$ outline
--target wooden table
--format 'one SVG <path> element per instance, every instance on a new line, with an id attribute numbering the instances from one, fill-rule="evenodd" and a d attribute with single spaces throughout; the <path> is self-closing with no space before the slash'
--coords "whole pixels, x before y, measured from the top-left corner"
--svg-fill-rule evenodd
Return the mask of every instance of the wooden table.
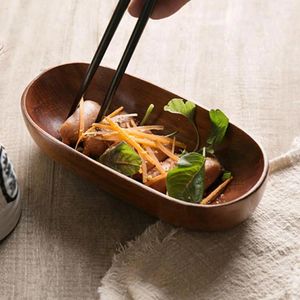
<path id="1" fill-rule="evenodd" d="M 20 97 L 25 86 L 43 70 L 55 65 L 75 61 L 90 61 L 117 1 L 92 0 L 86 1 L 70 0 L 66 1 L 2 0 L 0 4 L 0 142 L 5 145 L 11 158 L 14 162 L 22 191 L 23 205 L 23 215 L 18 227 L 12 235 L 0 244 L 0 299 L 95 299 L 97 286 L 110 265 L 116 249 L 142 232 L 154 219 L 141 212 L 102 192 L 95 186 L 84 181 L 47 158 L 32 141 L 25 128 L 20 111 Z M 150 22 L 128 69 L 129 73 L 150 81 L 210 108 L 219 108 L 225 111 L 232 121 L 256 137 L 263 145 L 271 158 L 287 150 L 293 138 L 299 134 L 300 122 L 300 22 L 300 2 L 296 0 L 280 1 L 194 0 L 172 18 Z M 135 20 L 126 14 L 102 65 L 116 67 L 127 41 Z"/>

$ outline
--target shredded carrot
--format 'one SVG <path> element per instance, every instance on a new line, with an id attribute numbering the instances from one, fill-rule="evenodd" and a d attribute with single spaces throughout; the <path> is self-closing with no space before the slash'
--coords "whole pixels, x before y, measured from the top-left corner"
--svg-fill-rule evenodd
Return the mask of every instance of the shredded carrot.
<path id="1" fill-rule="evenodd" d="M 157 131 L 162 130 L 164 129 L 164 126 L 160 125 L 148 125 L 144 126 L 138 126 L 134 129 L 138 129 L 140 131 L 159 130 Z"/>
<path id="2" fill-rule="evenodd" d="M 137 127 L 137 125 L 133 119 L 130 119 L 130 123 L 132 127 Z"/>
<path id="3" fill-rule="evenodd" d="M 145 138 L 159 142 L 160 142 L 163 144 L 171 144 L 173 143 L 173 139 L 170 139 L 170 138 L 157 135 L 148 133 L 141 132 L 137 130 L 134 128 L 129 128 L 131 129 L 127 129 L 130 133 L 130 135 L 134 135 L 140 137 Z M 176 142 L 176 145 L 181 148 L 186 148 L 186 145 L 182 143 L 178 142 Z"/>
<path id="4" fill-rule="evenodd" d="M 142 160 L 142 180 L 144 184 L 145 182 L 146 184 L 148 175 L 147 172 L 147 167 L 146 162 L 143 158 Z"/>
<path id="5" fill-rule="evenodd" d="M 137 117 L 137 114 L 135 113 L 127 114 L 123 113 L 125 114 L 120 114 L 115 116 L 112 118 L 111 118 L 114 122 L 119 123 L 129 122 L 129 120 L 135 117 Z"/>
<path id="6" fill-rule="evenodd" d="M 118 108 L 107 116 L 107 117 L 111 118 L 119 114 L 124 108 L 123 106 L 122 106 Z"/>
<path id="7" fill-rule="evenodd" d="M 159 170 L 161 170 L 161 166 L 158 160 L 154 160 L 140 145 L 139 143 L 126 132 L 126 129 L 122 129 L 119 125 L 114 122 L 109 118 L 106 118 L 106 119 L 112 128 L 114 130 L 118 132 L 120 136 L 120 139 L 125 141 L 134 148 L 135 148 L 138 153 L 142 159 L 144 159 L 148 161 L 152 164 Z"/>
<path id="8" fill-rule="evenodd" d="M 137 126 L 133 128 L 142 132 L 144 131 L 155 130 L 163 130 L 164 128 L 163 126 L 157 125 L 151 125 L 147 126 Z M 103 121 L 100 123 L 95 123 L 92 125 L 96 128 L 106 128 L 110 126 L 106 124 L 108 123 Z"/>
<path id="9" fill-rule="evenodd" d="M 152 148 L 158 148 L 174 161 L 178 161 L 178 157 L 174 154 L 175 150 L 175 146 L 185 148 L 184 143 L 177 142 L 175 138 L 173 139 L 166 137 L 144 132 L 144 131 L 157 130 L 161 130 L 165 127 L 159 125 L 137 126 L 133 119 L 125 123 L 130 128 L 123 128 L 117 124 L 118 123 L 110 118 L 117 116 L 124 108 L 120 107 L 114 111 L 108 116 L 103 119 L 100 123 L 94 123 L 84 134 L 84 121 L 83 98 L 80 102 L 80 122 L 79 137 L 76 145 L 76 149 L 82 139 L 87 136 L 94 136 L 96 139 L 109 141 L 115 143 L 122 141 L 126 142 L 135 149 L 141 158 L 143 163 L 142 164 L 141 170 L 143 174 L 143 182 L 146 182 L 148 178 L 146 161 L 155 166 L 156 168 L 162 175 L 166 173 L 153 151 Z M 172 151 L 164 145 L 172 145 Z M 149 180 L 153 181 L 154 179 Z"/>
<path id="10" fill-rule="evenodd" d="M 142 145 L 160 149 L 160 146 L 155 141 L 157 136 L 153 135 L 153 136 L 149 134 L 145 136 L 147 137 L 152 137 L 152 139 L 144 138 L 140 138 L 136 136 L 140 136 L 143 137 L 144 135 L 142 132 L 141 135 L 140 135 L 135 132 L 127 130 L 127 128 L 122 128 L 125 133 L 133 140 L 139 144 L 143 144 Z M 98 139 L 108 140 L 112 140 L 110 139 L 116 140 L 120 134 L 121 133 L 114 131 L 110 125 L 104 125 L 100 127 L 106 128 L 107 131 L 103 132 L 104 131 L 93 131 L 87 132 L 83 135 L 88 136 L 96 136 L 101 137 Z M 174 154 L 174 144 L 173 147 L 172 154 Z M 94 126 L 98 127 L 98 124 Z M 174 143 L 174 140 L 171 142 Z M 175 157 L 174 155 L 172 156 Z"/>
<path id="11" fill-rule="evenodd" d="M 143 139 L 139 138 L 129 135 L 132 139 L 136 141 L 136 142 L 145 146 L 149 146 L 152 147 L 157 148 L 156 143 L 147 139 Z"/>
<path id="12" fill-rule="evenodd" d="M 107 132 L 103 132 L 99 135 L 102 135 L 104 139 L 107 138 L 112 137 L 114 137 L 118 138 L 119 137 L 119 133 L 114 131 L 111 131 Z"/>
<path id="13" fill-rule="evenodd" d="M 107 124 L 106 126 L 104 123 L 108 123 L 103 120 L 98 123 L 94 123 L 91 125 L 95 128 L 99 128 L 106 129 Z M 118 108 L 108 115 L 107 117 L 112 118 L 119 114 L 124 108 L 123 106 L 122 106 Z"/>
<path id="14" fill-rule="evenodd" d="M 110 119 L 111 118 L 106 117 L 105 120 L 109 123 L 112 128 L 120 134 L 121 139 L 125 141 L 134 148 L 135 148 L 138 153 L 141 157 L 142 159 L 146 159 L 147 160 L 151 163 L 155 165 L 155 163 L 149 154 L 134 140 L 130 137 L 124 129 L 123 129 L 117 124 Z"/>
<path id="15" fill-rule="evenodd" d="M 119 133 L 114 131 L 89 131 L 91 132 L 86 132 L 85 131 L 84 136 L 101 137 L 101 139 L 105 139 L 108 138 L 108 139 L 112 137 L 116 137 L 116 139 L 119 135 Z"/>
<path id="16" fill-rule="evenodd" d="M 173 160 L 177 162 L 179 160 L 178 156 L 174 154 L 167 148 L 161 144 L 162 143 L 157 142 L 157 145 L 159 149 L 163 152 L 169 157 Z"/>
<path id="17" fill-rule="evenodd" d="M 205 205 L 210 203 L 214 201 L 222 192 L 231 181 L 232 181 L 233 177 L 230 177 L 222 183 L 206 197 L 201 200 L 200 203 Z"/>
<path id="18" fill-rule="evenodd" d="M 174 135 L 172 146 L 172 152 L 174 155 L 175 150 L 176 138 Z"/>
<path id="19" fill-rule="evenodd" d="M 158 170 L 162 175 L 163 173 L 164 175 L 165 171 L 161 165 L 154 152 L 151 148 L 152 147 L 146 146 L 145 148 L 151 157 L 156 161 L 156 165 Z M 159 168 L 157 167 L 160 166 Z"/>
<path id="20" fill-rule="evenodd" d="M 112 130 L 111 126 L 107 125 L 108 124 L 99 123 L 95 123 L 93 124 L 94 128 L 96 128 L 108 130 Z"/>
<path id="21" fill-rule="evenodd" d="M 94 129 L 95 131 L 95 127 L 92 125 L 91 127 L 84 132 L 84 134 L 87 134 L 93 131 Z"/>
<path id="22" fill-rule="evenodd" d="M 104 133 L 97 131 L 88 130 L 83 134 L 86 136 L 94 136 L 101 135 Z"/>
<path id="23" fill-rule="evenodd" d="M 150 179 L 145 183 L 147 186 L 151 186 L 158 181 L 167 177 L 167 173 L 163 173 L 165 174 L 161 174 L 157 176 L 154 176 L 156 177 Z"/>
<path id="24" fill-rule="evenodd" d="M 79 144 L 82 140 L 84 129 L 84 101 L 83 96 L 80 100 L 79 105 L 79 123 L 78 138 L 75 147 L 75 149 L 77 149 Z"/>
<path id="25" fill-rule="evenodd" d="M 82 141 L 83 136 L 82 136 L 79 138 L 78 139 L 75 146 L 75 150 L 77 150 L 78 147 L 80 142 Z"/>
<path id="26" fill-rule="evenodd" d="M 84 101 L 82 97 L 79 103 L 79 133 L 78 138 L 79 140 L 84 130 Z"/>
<path id="27" fill-rule="evenodd" d="M 82 134 L 79 139 L 78 139 L 76 144 L 75 149 L 76 150 L 80 142 L 84 140 L 87 136 L 91 136 L 96 135 L 91 131 L 95 129 L 94 128 L 93 126 L 84 132 Z M 94 134 L 91 134 L 92 133 Z"/>
<path id="28" fill-rule="evenodd" d="M 112 137 L 103 139 L 104 138 L 100 136 L 96 136 L 95 138 L 94 136 L 94 139 L 104 141 L 111 142 L 115 142 L 119 143 L 121 141 L 119 140 L 121 139 Z"/>

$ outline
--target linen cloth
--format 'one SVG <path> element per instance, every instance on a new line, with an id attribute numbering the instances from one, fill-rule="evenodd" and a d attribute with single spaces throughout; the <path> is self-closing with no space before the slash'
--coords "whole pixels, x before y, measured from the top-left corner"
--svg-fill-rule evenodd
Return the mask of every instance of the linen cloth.
<path id="1" fill-rule="evenodd" d="M 140 299 L 147 300 L 154 299 L 158 300 L 233 299 L 300 299 L 300 138 L 296 138 L 290 151 L 270 162 L 270 175 L 264 196 L 253 215 L 245 222 L 229 231 L 213 233 L 200 233 L 172 227 L 159 221 L 150 227 L 134 241 L 128 243 L 114 258 L 111 268 L 102 280 L 99 292 L 101 300 L 136 300 Z"/>

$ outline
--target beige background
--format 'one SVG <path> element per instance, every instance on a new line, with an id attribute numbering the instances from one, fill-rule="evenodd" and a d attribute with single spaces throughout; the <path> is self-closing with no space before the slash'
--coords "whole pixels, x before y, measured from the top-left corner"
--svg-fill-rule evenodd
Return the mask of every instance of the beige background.
<path id="1" fill-rule="evenodd" d="M 32 141 L 25 128 L 19 109 L 20 96 L 26 84 L 44 69 L 66 62 L 90 60 L 117 1 L 91 0 L 86 1 L 72 0 L 0 0 L 0 142 L 4 144 L 15 166 L 23 194 L 23 216 L 17 229 L 10 237 L 0 244 L 0 299 L 95 299 L 97 286 L 110 265 L 117 247 L 139 234 L 155 220 L 141 212 L 103 193 L 96 187 L 79 178 L 44 156 Z M 254 135 L 264 146 L 271 159 L 287 149 L 294 136 L 299 135 L 300 119 L 300 2 L 276 0 L 217 0 L 194 0 L 172 18 L 149 23 L 128 69 L 128 73 L 138 76 L 195 101 L 204 106 L 223 109 L 232 121 Z M 126 15 L 102 65 L 116 67 L 135 21 L 130 16 Z"/>

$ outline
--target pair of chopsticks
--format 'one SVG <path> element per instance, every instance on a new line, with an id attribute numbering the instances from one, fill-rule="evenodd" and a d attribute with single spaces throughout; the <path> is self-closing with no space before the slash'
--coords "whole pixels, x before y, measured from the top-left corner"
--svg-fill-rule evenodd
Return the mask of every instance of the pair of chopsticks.
<path id="1" fill-rule="evenodd" d="M 97 117 L 97 121 L 101 121 L 104 115 L 106 114 L 115 93 L 119 85 L 135 49 L 151 14 L 157 0 L 144 0 L 145 2 L 144 6 L 138 19 L 122 57 L 101 106 L 100 112 Z M 102 38 L 96 52 L 88 69 L 84 79 L 76 96 L 68 116 L 72 115 L 86 91 L 98 68 L 116 30 L 129 4 L 130 0 L 119 0 L 114 12 Z"/>

